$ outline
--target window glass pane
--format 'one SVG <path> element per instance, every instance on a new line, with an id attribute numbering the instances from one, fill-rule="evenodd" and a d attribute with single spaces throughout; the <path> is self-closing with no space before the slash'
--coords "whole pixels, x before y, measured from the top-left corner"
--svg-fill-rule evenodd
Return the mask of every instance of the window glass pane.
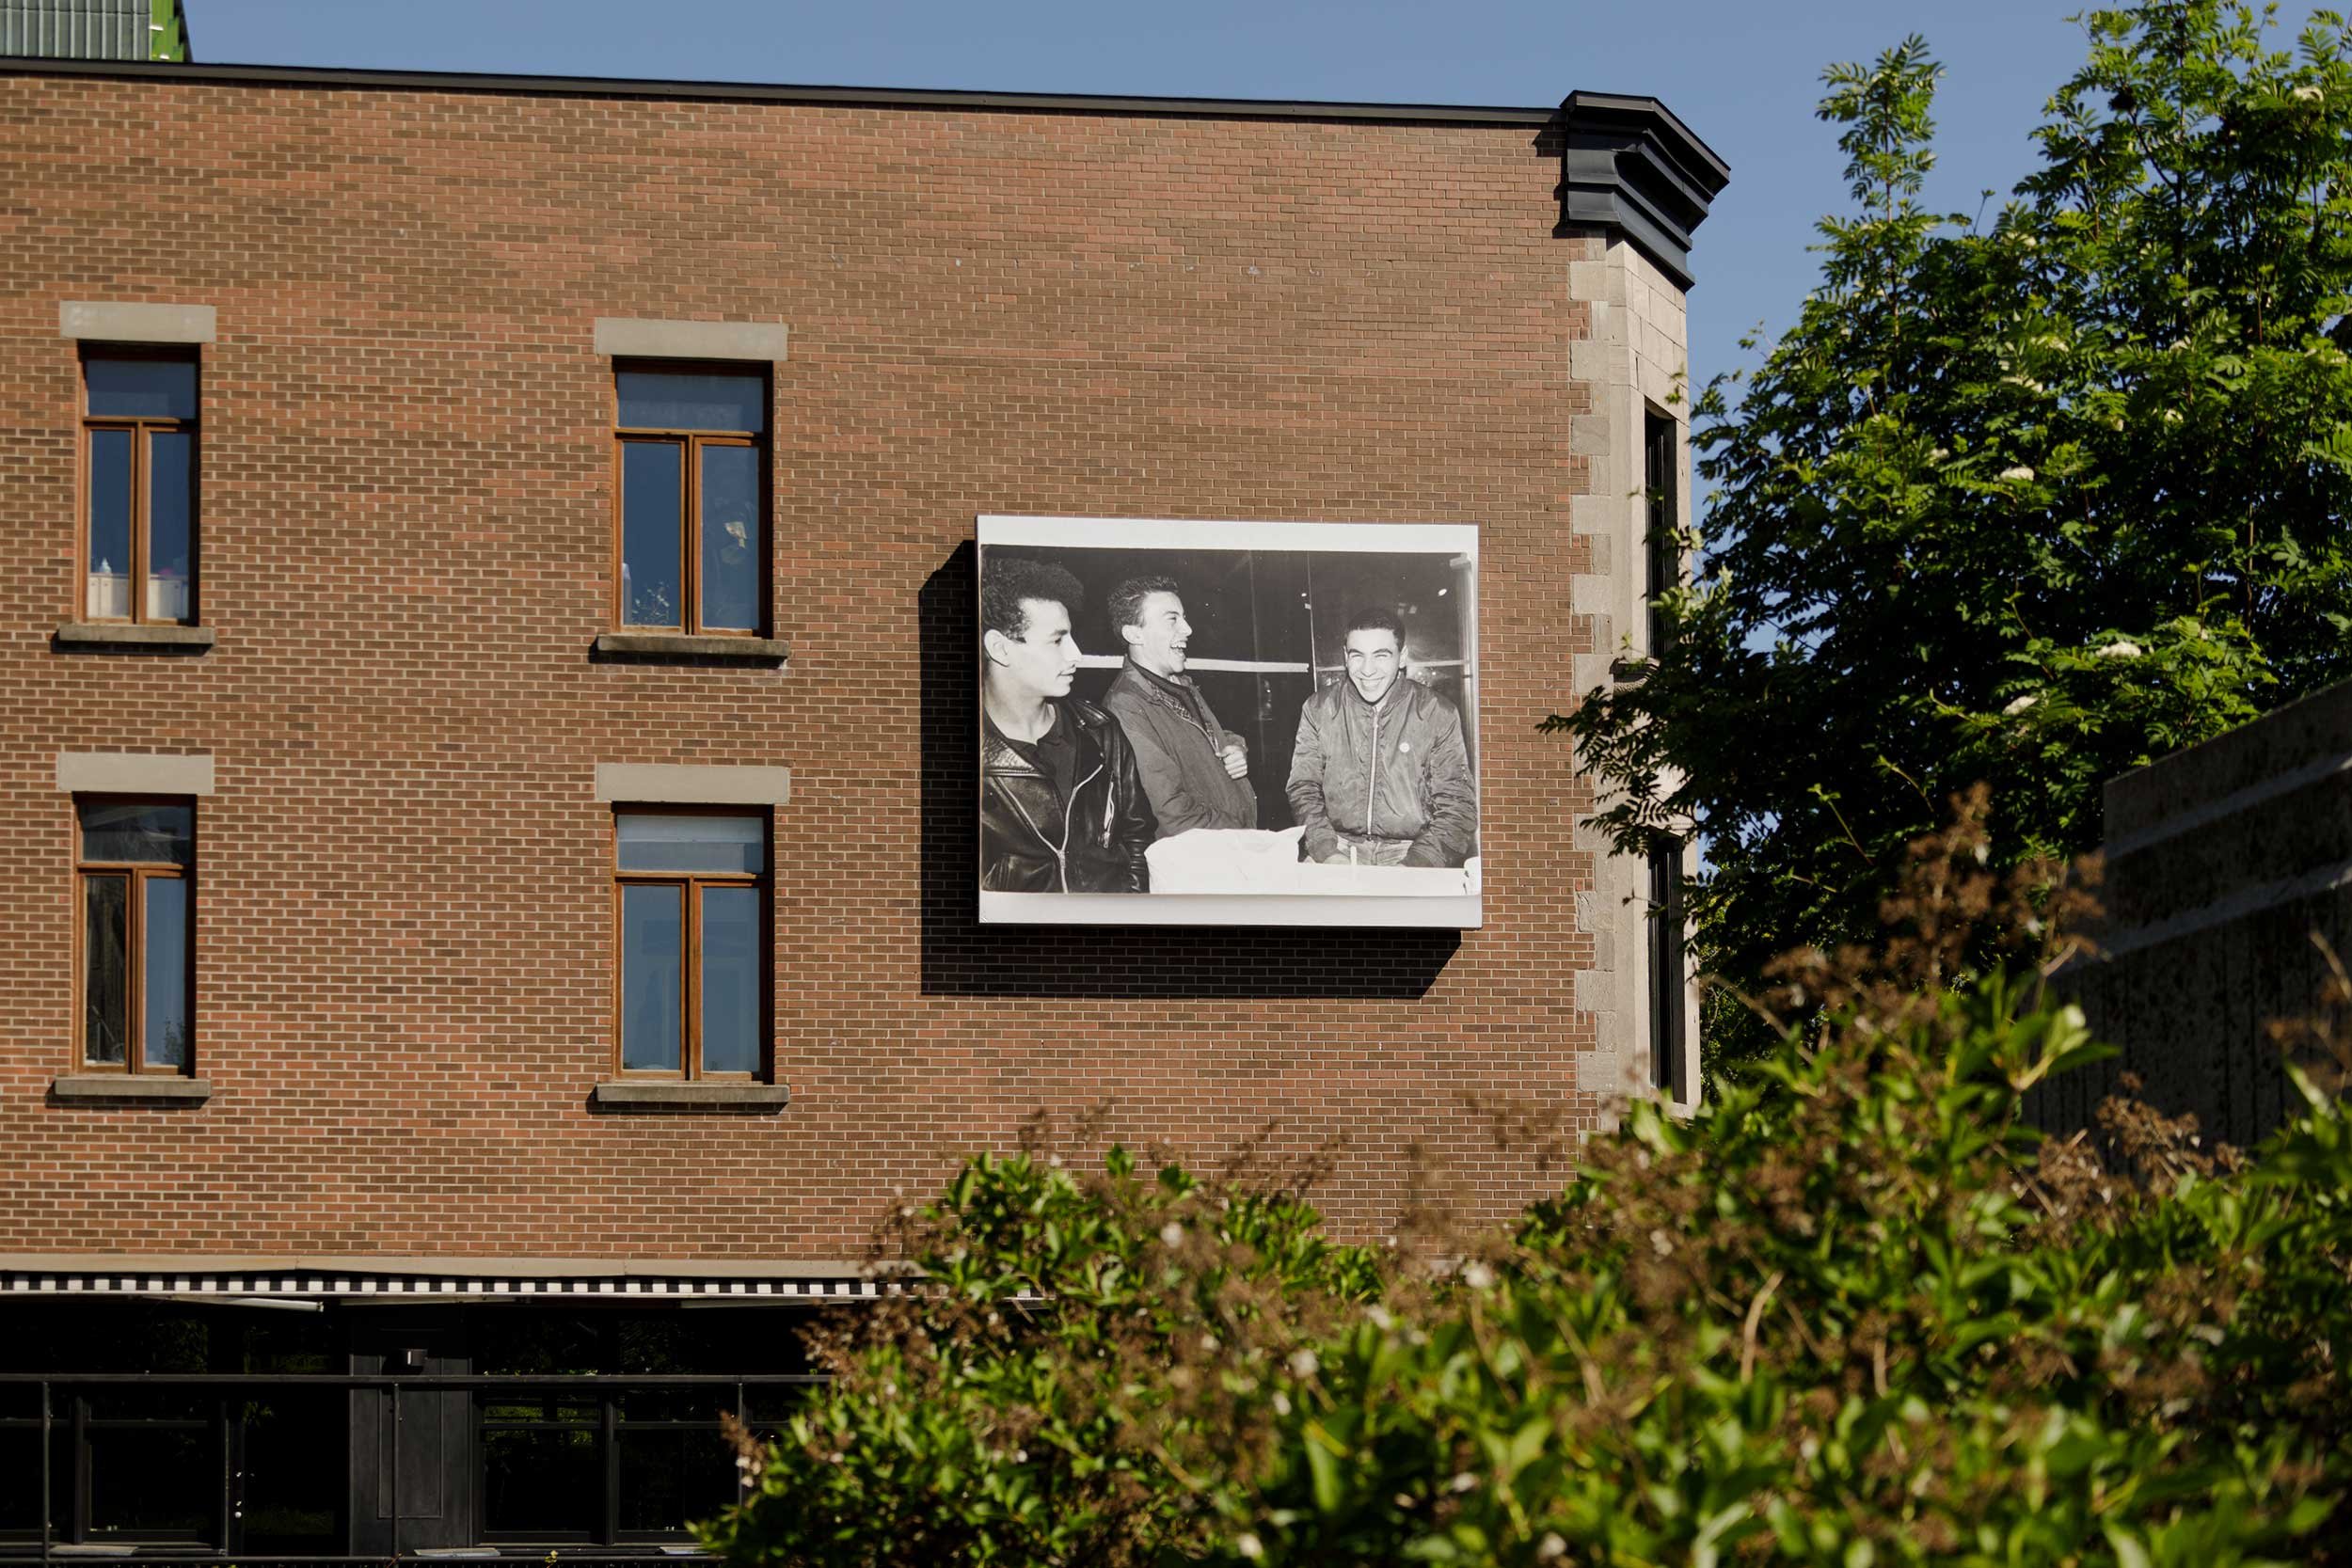
<path id="1" fill-rule="evenodd" d="M 701 1067 L 709 1072 L 753 1072 L 759 1067 L 760 959 L 759 888 L 706 886 L 701 892 L 700 965 Z"/>
<path id="2" fill-rule="evenodd" d="M 209 1427 L 92 1427 L 87 1437 L 88 1487 L 91 1534 L 97 1537 L 207 1539 L 218 1529 L 222 1476 L 215 1433 Z"/>
<path id="3" fill-rule="evenodd" d="M 127 965 L 129 879 L 121 875 L 84 878 L 85 919 L 83 963 L 85 1058 L 93 1063 L 121 1064 L 127 1061 L 128 1009 Z"/>
<path id="4" fill-rule="evenodd" d="M 627 429 L 765 432 L 767 397 L 764 378 L 756 375 L 688 373 L 625 370 L 616 372 L 620 427 Z"/>
<path id="5" fill-rule="evenodd" d="M 194 420 L 198 415 L 196 365 L 192 360 L 92 358 L 85 361 L 88 413 L 95 417 Z"/>
<path id="6" fill-rule="evenodd" d="M 476 1371 L 489 1375 L 543 1373 L 569 1375 L 589 1374 L 612 1370 L 602 1345 L 603 1320 L 538 1311 L 519 1312 L 501 1308 L 476 1315 L 472 1329 Z"/>
<path id="7" fill-rule="evenodd" d="M 596 1528 L 596 1514 L 603 1493 L 598 1430 L 585 1425 L 574 1428 L 513 1429 L 486 1427 L 482 1431 L 484 1528 L 492 1533 L 532 1533 L 545 1537 L 587 1536 Z"/>
<path id="8" fill-rule="evenodd" d="M 623 444 L 622 598 L 624 625 L 682 626 L 681 537 L 683 498 L 682 446 L 668 442 L 631 441 Z"/>
<path id="9" fill-rule="evenodd" d="M 89 431 L 88 520 L 88 549 L 86 613 L 95 618 L 127 618 L 132 614 L 130 596 L 133 433 L 119 430 Z"/>
<path id="10" fill-rule="evenodd" d="M 168 863 L 186 868 L 192 864 L 192 808 L 186 805 L 90 800 L 79 804 L 84 861 Z"/>
<path id="11" fill-rule="evenodd" d="M 622 1066 L 628 1069 L 679 1070 L 682 1067 L 681 1045 L 682 888 L 668 886 L 629 886 L 623 889 L 622 939 Z"/>
<path id="12" fill-rule="evenodd" d="M 621 870 L 756 874 L 764 869 L 764 823 L 760 817 L 746 816 L 628 814 L 617 818 L 617 863 Z"/>
<path id="13" fill-rule="evenodd" d="M 342 1391 L 279 1387 L 268 1390 L 268 1398 L 242 1402 L 245 1449 L 241 1475 L 244 1551 L 259 1554 L 335 1554 L 342 1550 L 343 1538 L 338 1525 L 350 1485 L 348 1444 L 349 1396 Z"/>
<path id="14" fill-rule="evenodd" d="M 150 436 L 149 516 L 147 613 L 150 619 L 183 622 L 190 617 L 193 522 L 194 436 L 183 432 L 156 432 Z"/>
<path id="15" fill-rule="evenodd" d="M 22 1421 L 0 1416 L 0 1540 L 13 1534 L 38 1537 L 41 1527 L 40 1437 L 37 1390 L 27 1386 L 7 1403 L 9 1409 L 30 1412 Z M 70 1425 L 58 1419 L 51 1427 L 52 1483 L 51 1517 L 54 1528 L 61 1529 L 71 1517 L 70 1483 L 72 1460 Z M 53 1412 L 62 1411 L 65 1400 L 53 1389 Z"/>
<path id="16" fill-rule="evenodd" d="M 619 1529 L 627 1534 L 684 1534 L 689 1522 L 709 1518 L 735 1501 L 736 1468 L 731 1452 L 714 1429 L 624 1430 L 619 1438 Z"/>
<path id="17" fill-rule="evenodd" d="M 142 990 L 143 1065 L 184 1067 L 188 1059 L 189 1025 L 186 988 L 189 930 L 187 881 L 179 878 L 149 877 L 144 887 L 144 930 Z"/>
<path id="18" fill-rule="evenodd" d="M 701 451 L 700 529 L 700 621 L 704 628 L 748 631 L 756 627 L 761 587 L 768 562 L 761 548 L 758 451 L 748 446 L 705 446 Z"/>

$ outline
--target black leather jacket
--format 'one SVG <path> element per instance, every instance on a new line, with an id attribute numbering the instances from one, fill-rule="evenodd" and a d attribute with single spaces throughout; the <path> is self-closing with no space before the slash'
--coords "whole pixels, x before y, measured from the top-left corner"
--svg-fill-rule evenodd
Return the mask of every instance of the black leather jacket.
<path id="1" fill-rule="evenodd" d="M 1071 726 L 1077 754 L 1072 800 L 1062 801 L 1052 779 L 1041 773 L 984 720 L 982 727 L 981 886 L 999 892 L 1143 893 L 1150 887 L 1145 852 L 1157 830 L 1124 733 L 1104 709 L 1080 698 L 1059 699 L 1062 717 Z"/>

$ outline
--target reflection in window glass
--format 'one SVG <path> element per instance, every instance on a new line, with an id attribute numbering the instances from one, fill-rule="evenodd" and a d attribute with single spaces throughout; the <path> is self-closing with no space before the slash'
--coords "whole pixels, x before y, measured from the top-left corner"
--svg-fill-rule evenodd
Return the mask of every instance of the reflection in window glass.
<path id="1" fill-rule="evenodd" d="M 150 438 L 149 456 L 147 614 L 151 620 L 185 621 L 191 616 L 193 513 L 193 436 L 184 433 L 157 431 Z"/>
<path id="2" fill-rule="evenodd" d="M 669 442 L 631 441 L 623 446 L 622 589 L 625 625 L 656 626 L 684 626 L 681 573 L 683 486 L 682 448 Z"/>
<path id="3" fill-rule="evenodd" d="M 715 1428 L 633 1428 L 624 1423 L 619 1437 L 619 1529 L 625 1534 L 682 1534 L 691 1522 L 712 1517 L 736 1500 L 733 1456 Z"/>
<path id="4" fill-rule="evenodd" d="M 119 1064 L 127 1062 L 128 1017 L 128 920 L 130 881 L 126 875 L 84 878 L 85 917 L 83 968 L 85 1058 L 92 1063 Z"/>
<path id="5" fill-rule="evenodd" d="M 760 376 L 623 370 L 616 372 L 620 427 L 636 430 L 739 432 L 755 434 L 765 431 L 767 408 L 766 384 Z"/>
<path id="6" fill-rule="evenodd" d="M 192 808 L 187 805 L 97 800 L 81 801 L 77 810 L 82 830 L 82 858 L 88 862 L 159 863 L 188 867 L 192 860 Z"/>
<path id="7" fill-rule="evenodd" d="M 92 430 L 88 436 L 89 462 L 86 613 L 96 619 L 130 618 L 134 483 L 133 463 L 135 434 L 127 430 Z"/>
<path id="8" fill-rule="evenodd" d="M 91 356 L 84 361 L 88 414 L 95 418 L 196 420 L 198 412 L 196 363 L 183 359 L 112 358 Z"/>
<path id="9" fill-rule="evenodd" d="M 600 1434 L 596 1424 L 506 1426 L 485 1421 L 482 1433 L 484 1530 L 497 1534 L 527 1534 L 545 1539 L 589 1538 L 596 1532 L 602 1492 Z"/>
<path id="10" fill-rule="evenodd" d="M 759 890 L 754 887 L 714 886 L 701 889 L 701 1066 L 708 1072 L 753 1072 L 759 1067 Z"/>
<path id="11" fill-rule="evenodd" d="M 209 1426 L 101 1423 L 95 1410 L 87 1439 L 89 1525 L 93 1537 L 204 1540 L 218 1530 L 220 1468 L 216 1433 Z"/>
<path id="12" fill-rule="evenodd" d="M 143 1064 L 149 1067 L 185 1067 L 188 1057 L 187 956 L 189 950 L 187 907 L 188 881 L 175 877 L 151 877 L 145 879 L 142 992 Z"/>
<path id="13" fill-rule="evenodd" d="M 747 446 L 705 445 L 701 448 L 700 503 L 700 623 L 707 629 L 749 631 L 757 626 L 763 562 L 757 550 L 759 506 L 759 467 L 756 450 Z"/>
<path id="14" fill-rule="evenodd" d="M 623 871 L 664 871 L 755 874 L 764 868 L 764 823 L 753 816 L 624 814 L 617 820 L 617 863 Z"/>
<path id="15" fill-rule="evenodd" d="M 681 1070 L 682 887 L 631 885 L 622 889 L 622 1063 L 626 1070 Z"/>

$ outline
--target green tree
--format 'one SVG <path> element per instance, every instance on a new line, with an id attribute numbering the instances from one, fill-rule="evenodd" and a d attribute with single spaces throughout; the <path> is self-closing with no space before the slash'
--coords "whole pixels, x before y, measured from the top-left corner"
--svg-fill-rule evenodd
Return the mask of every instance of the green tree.
<path id="1" fill-rule="evenodd" d="M 1695 582 L 1668 595 L 1671 643 L 1631 679 L 1588 692 L 1561 718 L 1604 786 L 1603 824 L 1622 848 L 1644 852 L 1665 835 L 1701 835 L 1709 864 L 1691 900 L 1702 965 L 1750 994 L 1785 947 L 1867 940 L 1907 841 L 1931 828 L 1966 784 L 1993 784 L 1997 860 L 2086 852 L 2100 844 L 2105 780 L 2352 673 L 2345 517 L 2352 488 L 2352 61 L 2342 19 L 2318 12 L 2292 55 L 2263 47 L 2265 20 L 2223 0 L 2154 0 L 2084 16 L 2090 58 L 2051 100 L 2038 132 L 2042 165 L 1989 223 L 1924 210 L 1936 65 L 1915 37 L 1864 66 L 1833 67 L 1820 116 L 1841 127 L 1855 211 L 1821 223 L 1821 283 L 1753 374 L 1717 378 L 1694 406 L 1693 447 L 1708 496 Z M 1770 1037 L 1719 993 L 1708 1022 L 1735 1054 Z"/>

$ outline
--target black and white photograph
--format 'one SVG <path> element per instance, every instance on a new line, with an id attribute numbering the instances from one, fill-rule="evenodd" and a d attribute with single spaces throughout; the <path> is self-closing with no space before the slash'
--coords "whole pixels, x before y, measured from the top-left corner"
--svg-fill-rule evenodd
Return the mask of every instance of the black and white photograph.
<path id="1" fill-rule="evenodd" d="M 1480 924 L 1477 695 L 1477 531 L 1474 525 L 1122 519 L 983 515 L 978 520 L 980 919 L 985 923 L 1191 924 L 1474 927 Z"/>

